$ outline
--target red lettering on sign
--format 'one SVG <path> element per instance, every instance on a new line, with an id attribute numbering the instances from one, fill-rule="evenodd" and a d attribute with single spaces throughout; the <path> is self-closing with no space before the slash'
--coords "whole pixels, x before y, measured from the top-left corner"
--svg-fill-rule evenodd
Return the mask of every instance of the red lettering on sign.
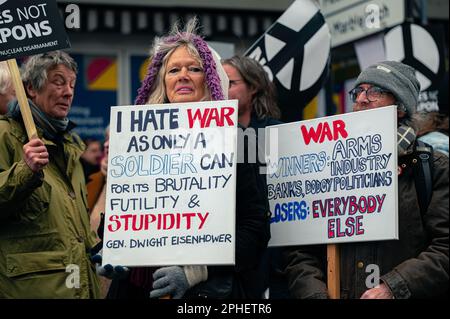
<path id="1" fill-rule="evenodd" d="M 215 108 L 196 109 L 193 114 L 192 109 L 187 110 L 188 114 L 189 128 L 192 128 L 196 122 L 199 122 L 201 128 L 210 127 L 212 121 L 214 121 L 218 127 L 223 127 L 226 121 L 227 125 L 232 126 L 235 124 L 231 118 L 234 112 L 234 108 L 228 107 L 224 107 L 219 109 Z"/>
<path id="2" fill-rule="evenodd" d="M 305 125 L 301 125 L 301 131 L 305 144 L 308 145 L 310 144 L 311 140 L 315 143 L 319 143 L 320 144 L 324 142 L 325 138 L 329 141 L 336 140 L 340 137 L 347 138 L 348 134 L 345 128 L 345 122 L 341 120 L 336 120 L 332 122 L 332 130 L 327 122 L 320 122 L 317 127 L 313 127 L 313 126 L 308 129 Z"/>

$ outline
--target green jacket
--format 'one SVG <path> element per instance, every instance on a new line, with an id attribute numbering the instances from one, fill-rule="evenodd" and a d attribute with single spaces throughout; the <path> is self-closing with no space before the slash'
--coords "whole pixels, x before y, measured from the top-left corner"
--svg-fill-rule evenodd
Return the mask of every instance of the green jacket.
<path id="1" fill-rule="evenodd" d="M 42 137 L 42 132 L 38 129 L 39 136 L 46 146 L 50 156 L 50 162 L 44 169 L 42 174 L 34 174 L 23 160 L 23 146 L 28 140 L 22 123 L 0 115 L 0 298 L 99 298 L 99 287 L 95 269 L 89 258 L 89 251 L 95 244 L 95 235 L 90 229 L 84 177 L 82 167 L 79 158 L 85 146 L 77 135 L 66 132 L 63 138 L 63 147 L 59 147 L 53 142 Z"/>

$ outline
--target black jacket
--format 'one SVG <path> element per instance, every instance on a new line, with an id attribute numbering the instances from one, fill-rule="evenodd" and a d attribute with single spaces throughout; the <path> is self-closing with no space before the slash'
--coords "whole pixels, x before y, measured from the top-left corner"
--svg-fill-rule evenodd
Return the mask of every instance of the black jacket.
<path id="1" fill-rule="evenodd" d="M 262 273 L 260 265 L 263 254 L 270 238 L 270 217 L 268 201 L 265 195 L 265 188 L 264 175 L 259 174 L 259 166 L 244 159 L 244 163 L 237 163 L 236 196 L 236 263 L 235 267 L 223 266 L 208 266 L 208 277 L 207 281 L 200 283 L 187 292 L 186 297 L 235 298 L 261 298 L 265 288 L 263 278 L 266 274 Z M 238 143 L 244 143 L 244 152 L 248 151 L 247 140 L 238 135 Z M 249 158 L 246 153 L 245 159 Z M 243 149 L 238 146 L 238 150 Z"/>

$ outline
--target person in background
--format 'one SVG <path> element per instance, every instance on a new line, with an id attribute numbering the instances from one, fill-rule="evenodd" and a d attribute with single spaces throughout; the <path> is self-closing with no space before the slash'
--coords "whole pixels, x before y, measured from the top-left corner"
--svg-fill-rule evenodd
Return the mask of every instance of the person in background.
<path id="1" fill-rule="evenodd" d="M 99 285 L 94 266 L 90 258 L 90 249 L 96 244 L 95 235 L 90 229 L 89 219 L 86 203 L 86 189 L 82 166 L 79 160 L 85 146 L 79 136 L 70 130 L 75 126 L 67 117 L 72 104 L 77 73 L 77 65 L 69 55 L 60 50 L 32 56 L 22 65 L 21 74 L 38 135 L 28 140 L 17 101 L 10 103 L 7 115 L 0 118 L 0 298 L 99 298 Z M 78 276 L 68 277 L 76 271 Z"/>
<path id="2" fill-rule="evenodd" d="M 129 277 L 125 280 L 113 280 L 109 293 L 109 297 L 128 298 L 159 298 L 167 295 L 173 298 L 197 298 L 201 297 L 218 298 L 260 298 L 263 292 L 259 290 L 258 277 L 253 274 L 258 267 L 263 253 L 269 239 L 266 226 L 268 222 L 266 208 L 267 199 L 263 195 L 258 184 L 257 168 L 254 164 L 238 163 L 236 173 L 236 266 L 173 266 L 157 268 L 148 267 L 131 269 Z M 186 25 L 186 31 L 180 31 L 176 25 L 169 35 L 155 40 L 151 54 L 152 58 L 147 74 L 138 92 L 136 104 L 151 104 L 225 100 L 228 80 L 217 58 L 203 39 L 195 33 L 197 19 L 191 19 Z"/>
<path id="3" fill-rule="evenodd" d="M 103 224 L 102 219 L 105 213 L 106 201 L 106 183 L 108 162 L 109 144 L 109 125 L 105 130 L 105 140 L 103 146 L 102 156 L 100 160 L 100 170 L 90 175 L 87 181 L 87 201 L 89 210 L 91 230 L 98 234 L 97 242 L 101 245 L 101 238 L 103 238 Z M 102 299 L 106 298 L 111 283 L 111 279 L 115 276 L 109 276 L 101 275 L 99 278 L 101 294 Z M 100 275 L 99 271 L 96 273 Z"/>
<path id="4" fill-rule="evenodd" d="M 11 77 L 7 63 L 4 61 L 0 61 L 0 115 L 6 114 L 8 109 L 8 103 L 15 98 L 15 90 L 12 82 Z"/>
<path id="5" fill-rule="evenodd" d="M 276 90 L 275 85 L 271 82 L 267 73 L 259 63 L 253 59 L 248 57 L 235 55 L 231 58 L 222 60 L 223 67 L 228 76 L 230 85 L 228 90 L 229 98 L 239 100 L 238 120 L 241 125 L 246 128 L 245 134 L 250 135 L 253 128 L 256 138 L 255 147 L 251 149 L 255 152 L 260 170 L 260 177 L 265 188 L 266 198 L 268 195 L 266 177 L 264 173 L 265 165 L 264 158 L 261 162 L 261 155 L 265 154 L 264 145 L 264 129 L 268 126 L 282 124 L 279 120 L 281 113 L 276 100 Z M 272 299 L 282 299 L 290 297 L 284 272 L 285 267 L 282 256 L 282 248 L 268 248 L 264 256 L 264 261 L 260 270 L 261 274 L 261 283 L 264 287 L 269 288 L 269 297 Z M 258 147 L 262 149 L 258 153 Z M 266 211 L 270 211 L 269 206 Z"/>
<path id="6" fill-rule="evenodd" d="M 438 152 L 434 152 L 434 170 L 432 178 L 433 190 L 431 201 L 423 213 L 418 202 L 414 173 L 414 166 L 420 160 L 415 141 L 416 137 L 412 117 L 416 110 L 420 87 L 413 68 L 400 62 L 387 61 L 377 63 L 362 71 L 355 83 L 355 87 L 349 93 L 354 104 L 353 111 L 362 111 L 397 104 L 398 134 L 398 213 L 399 240 L 348 243 L 340 245 L 340 275 L 341 285 L 340 294 L 342 299 L 381 299 L 436 298 L 448 294 L 449 274 L 449 174 L 448 157 Z M 326 273 L 326 247 L 322 245 L 294 247 L 286 251 L 287 266 L 286 270 L 290 292 L 297 298 L 327 298 Z M 374 287 L 366 287 L 366 278 L 370 273 L 366 273 L 366 266 L 372 264 L 378 266 L 380 276 L 378 285 Z"/>
<path id="7" fill-rule="evenodd" d="M 87 138 L 82 141 L 85 143 L 86 147 L 85 151 L 83 153 L 80 158 L 83 168 L 85 174 L 86 182 L 90 181 L 88 180 L 89 176 L 99 171 L 100 169 L 100 162 L 103 156 L 102 147 L 101 142 L 95 139 L 91 138 Z"/>
<path id="8" fill-rule="evenodd" d="M 253 59 L 243 56 L 235 56 L 231 58 L 222 60 L 223 67 L 229 78 L 229 88 L 228 93 L 230 99 L 239 99 L 238 120 L 243 127 L 264 128 L 271 125 L 281 124 L 280 119 L 281 113 L 276 101 L 276 90 L 275 86 L 270 80 L 267 74 L 259 63 Z"/>
<path id="9" fill-rule="evenodd" d="M 109 124 L 105 130 L 105 142 L 104 140 L 102 155 L 100 160 L 99 171 L 89 175 L 87 182 L 87 197 L 88 205 L 90 216 L 90 222 L 92 230 L 97 233 L 99 229 L 101 218 L 101 214 L 105 212 L 106 188 L 106 182 L 108 161 L 109 145 Z"/>
<path id="10" fill-rule="evenodd" d="M 441 89 L 438 96 L 438 102 L 437 107 L 429 109 L 429 108 L 418 107 L 417 113 L 412 117 L 418 130 L 417 135 L 419 140 L 432 146 L 434 151 L 439 151 L 449 156 L 449 122 L 448 111 L 449 113 L 448 104 L 448 72 L 447 72 Z"/>

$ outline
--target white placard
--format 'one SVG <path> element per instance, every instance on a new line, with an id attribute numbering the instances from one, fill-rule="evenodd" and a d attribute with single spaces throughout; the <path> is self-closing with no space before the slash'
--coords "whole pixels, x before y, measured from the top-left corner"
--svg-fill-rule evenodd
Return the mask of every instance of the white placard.
<path id="1" fill-rule="evenodd" d="M 120 106 L 111 108 L 110 143 L 107 185 L 103 264 L 132 266 L 185 265 L 189 264 L 214 265 L 234 264 L 235 258 L 236 145 L 237 133 L 237 100 L 138 106 Z"/>
<path id="2" fill-rule="evenodd" d="M 272 215 L 271 222 L 271 239 L 268 246 L 282 246 L 398 239 L 397 184 L 397 110 L 395 106 L 382 108 L 268 127 L 265 134 L 270 138 L 278 133 L 279 146 L 277 155 L 268 159 L 268 192 Z"/>

